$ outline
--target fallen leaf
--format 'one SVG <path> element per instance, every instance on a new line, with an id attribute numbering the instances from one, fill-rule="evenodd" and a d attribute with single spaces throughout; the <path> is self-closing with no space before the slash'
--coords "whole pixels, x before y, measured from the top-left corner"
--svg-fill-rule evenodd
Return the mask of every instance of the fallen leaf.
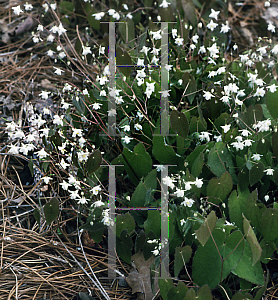
<path id="1" fill-rule="evenodd" d="M 131 257 L 131 258 L 134 262 L 135 269 L 131 271 L 126 279 L 129 285 L 132 289 L 132 293 L 139 293 L 137 296 L 137 300 L 151 300 L 154 296 L 153 292 L 152 291 L 150 279 L 150 268 L 152 264 L 153 264 L 155 260 L 154 256 L 150 257 L 146 262 L 144 257 L 143 252 L 139 252 Z M 159 290 L 158 283 L 158 275 L 154 280 L 154 291 L 155 293 Z"/>

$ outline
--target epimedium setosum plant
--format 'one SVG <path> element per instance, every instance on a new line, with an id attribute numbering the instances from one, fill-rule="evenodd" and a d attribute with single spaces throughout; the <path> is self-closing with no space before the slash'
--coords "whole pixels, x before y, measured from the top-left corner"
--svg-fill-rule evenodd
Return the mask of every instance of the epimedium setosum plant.
<path id="1" fill-rule="evenodd" d="M 29 132 L 24 132 L 24 124 L 13 122 L 8 124 L 6 129 L 12 144 L 8 152 L 13 155 L 20 153 L 33 157 L 29 164 L 31 170 L 42 169 L 41 185 L 51 183 L 53 199 L 36 210 L 35 217 L 38 222 L 45 220 L 48 225 L 59 215 L 59 197 L 65 196 L 90 210 L 87 220 L 80 220 L 80 226 L 88 231 L 98 244 L 106 238 L 106 227 L 116 220 L 117 255 L 130 265 L 133 253 L 143 252 L 146 260 L 155 254 L 158 265 L 161 247 L 160 232 L 161 181 L 169 187 L 169 254 L 173 261 L 168 280 L 160 279 L 160 293 L 163 298 L 195 299 L 196 295 L 212 299 L 210 290 L 217 289 L 229 297 L 238 286 L 261 287 L 254 297 L 259 300 L 267 286 L 267 264 L 276 251 L 278 239 L 278 208 L 276 203 L 278 146 L 277 119 L 278 115 L 276 70 L 278 49 L 269 39 L 260 39 L 256 48 L 237 55 L 237 44 L 229 45 L 227 36 L 231 27 L 216 6 L 208 7 L 200 1 L 195 5 L 190 1 L 177 1 L 171 4 L 164 0 L 159 3 L 147 0 L 139 7 L 115 1 L 110 8 L 80 0 L 76 6 L 71 2 L 60 1 L 59 15 L 55 4 L 44 4 L 45 14 L 52 12 L 64 22 L 45 29 L 42 19 L 32 40 L 36 43 L 48 42 L 50 48 L 46 53 L 54 63 L 54 74 L 61 76 L 69 71 L 83 78 L 82 88 L 69 81 L 55 93 L 60 99 L 60 110 L 44 108 L 42 112 L 36 112 L 31 104 L 25 106 Z M 116 88 L 109 89 L 108 38 L 102 31 L 103 22 L 125 20 L 126 24 L 117 24 L 116 64 L 127 67 L 118 67 L 115 78 Z M 70 29 L 69 16 L 74 16 L 77 8 L 80 22 L 91 25 L 86 30 L 87 42 L 79 38 L 71 52 L 76 56 L 72 59 L 65 47 L 68 41 L 66 28 Z M 169 90 L 161 91 L 161 30 L 159 21 L 169 22 L 168 63 L 165 67 L 169 75 Z M 114 220 L 109 216 L 108 199 L 108 166 L 116 164 L 116 206 L 121 209 Z M 169 101 L 169 135 L 159 136 L 161 119 L 160 104 L 163 96 Z M 99 73 L 94 81 L 84 72 L 88 63 L 99 65 Z M 116 136 L 108 136 L 108 120 L 109 116 L 117 116 Z M 96 45 L 91 44 L 89 36 L 94 29 L 104 38 Z M 13 8 L 15 14 L 26 13 L 32 6 L 25 4 L 25 12 L 19 7 Z M 140 207 L 156 208 L 156 210 L 133 210 L 124 213 L 124 209 Z M 108 110 L 109 97 L 115 97 L 116 108 Z M 160 174 L 165 165 L 169 165 L 168 176 L 161 178 Z M 42 90 L 39 96 L 46 100 L 52 93 Z M 183 279 L 176 287 L 170 277 Z M 275 32 L 274 24 L 267 29 Z M 196 16 L 197 7 L 203 13 Z"/>

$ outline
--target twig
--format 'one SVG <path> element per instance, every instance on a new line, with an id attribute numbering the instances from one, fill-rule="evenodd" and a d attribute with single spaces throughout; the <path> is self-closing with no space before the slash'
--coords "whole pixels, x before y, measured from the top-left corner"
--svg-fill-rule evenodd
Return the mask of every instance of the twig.
<path id="1" fill-rule="evenodd" d="M 80 268 L 88 277 L 93 283 L 101 292 L 105 299 L 110 300 L 111 300 L 110 298 L 102 286 L 97 278 L 93 272 L 93 274 L 96 279 L 96 282 L 90 275 L 83 267 L 78 261 L 75 257 L 68 249 L 57 234 L 55 231 L 55 235 L 66 250 L 68 253 L 74 260 Z"/>

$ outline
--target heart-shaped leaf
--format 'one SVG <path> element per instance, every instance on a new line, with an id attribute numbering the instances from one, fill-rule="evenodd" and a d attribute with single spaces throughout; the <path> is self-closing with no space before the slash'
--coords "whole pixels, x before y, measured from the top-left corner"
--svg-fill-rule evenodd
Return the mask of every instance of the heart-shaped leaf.
<path id="1" fill-rule="evenodd" d="M 102 161 L 102 157 L 101 153 L 97 148 L 89 157 L 86 163 L 86 169 L 89 175 L 90 175 L 95 172 L 99 168 Z"/>
<path id="2" fill-rule="evenodd" d="M 179 112 L 175 110 L 174 109 L 171 113 L 170 118 L 170 123 L 173 130 L 179 135 L 184 138 L 186 138 L 188 134 L 189 128 L 189 124 L 187 119 L 184 113 L 183 112 Z"/>
<path id="3" fill-rule="evenodd" d="M 46 221 L 46 224 L 49 225 L 52 221 L 56 219 L 59 213 L 59 202 L 56 198 L 52 198 L 49 202 L 44 205 L 44 213 Z"/>

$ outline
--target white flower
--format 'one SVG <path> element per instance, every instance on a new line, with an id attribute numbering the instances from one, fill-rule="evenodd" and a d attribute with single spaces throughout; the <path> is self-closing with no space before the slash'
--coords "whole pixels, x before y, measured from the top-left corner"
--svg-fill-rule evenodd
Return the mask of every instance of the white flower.
<path id="1" fill-rule="evenodd" d="M 164 169 L 165 171 L 165 166 L 161 165 L 160 165 L 156 167 L 156 170 L 159 172 L 163 171 Z"/>
<path id="2" fill-rule="evenodd" d="M 212 32 L 218 25 L 218 24 L 213 22 L 213 20 L 211 20 L 209 24 L 208 23 L 207 28 L 211 30 Z"/>
<path id="3" fill-rule="evenodd" d="M 91 16 L 94 16 L 96 20 L 101 20 L 101 18 L 106 14 L 103 12 L 99 12 L 101 13 L 96 13 Z"/>
<path id="4" fill-rule="evenodd" d="M 98 103 L 93 103 L 92 105 L 93 109 L 97 110 L 100 109 L 102 104 Z"/>
<path id="5" fill-rule="evenodd" d="M 173 193 L 178 197 L 183 197 L 184 195 L 185 190 L 182 190 L 177 188 L 177 190 Z"/>
<path id="6" fill-rule="evenodd" d="M 182 38 L 176 38 L 175 40 L 175 44 L 179 45 L 177 46 L 182 46 L 183 44 L 184 39 Z"/>
<path id="7" fill-rule="evenodd" d="M 37 28 L 37 31 L 43 31 L 44 29 L 43 25 L 39 24 Z"/>
<path id="8" fill-rule="evenodd" d="M 21 148 L 15 145 L 11 145 L 9 150 L 8 153 L 13 154 L 19 154 L 19 149 Z"/>
<path id="9" fill-rule="evenodd" d="M 130 14 L 132 13 L 128 13 L 126 16 L 127 18 L 132 19 L 134 17 Z"/>
<path id="10" fill-rule="evenodd" d="M 265 195 L 264 198 L 266 202 L 269 200 L 269 195 Z"/>
<path id="11" fill-rule="evenodd" d="M 65 158 L 62 158 L 60 164 L 61 168 L 62 167 L 65 171 L 67 167 L 71 165 L 67 163 L 66 163 L 64 159 Z"/>
<path id="12" fill-rule="evenodd" d="M 43 91 L 38 95 L 42 97 L 42 99 L 48 99 L 50 92 L 44 91 Z"/>
<path id="13" fill-rule="evenodd" d="M 199 37 L 196 33 L 192 38 L 192 41 L 195 43 L 199 42 L 198 41 Z"/>
<path id="14" fill-rule="evenodd" d="M 212 93 L 208 91 L 204 91 L 203 97 L 204 96 L 206 100 L 210 100 L 212 97 L 216 97 L 212 94 L 210 94 Z"/>
<path id="15" fill-rule="evenodd" d="M 242 129 L 244 130 L 238 130 L 240 131 L 242 136 L 247 137 L 248 137 L 248 135 L 252 134 L 246 129 Z"/>
<path id="16" fill-rule="evenodd" d="M 278 86 L 277 86 L 274 84 L 271 85 L 267 87 L 271 93 L 272 93 L 276 92 Z"/>
<path id="17" fill-rule="evenodd" d="M 268 26 L 267 30 L 271 31 L 271 32 L 275 33 L 275 26 L 271 23 L 269 23 Z"/>
<path id="18" fill-rule="evenodd" d="M 62 72 L 64 72 L 62 69 L 54 67 L 56 70 L 53 72 L 58 75 L 62 75 Z"/>
<path id="19" fill-rule="evenodd" d="M 105 203 L 100 200 L 96 201 L 92 204 L 92 207 L 99 207 L 105 205 Z"/>
<path id="20" fill-rule="evenodd" d="M 82 46 L 84 47 L 82 47 L 83 49 L 82 55 L 86 56 L 88 54 L 92 54 L 91 48 L 89 47 Z"/>
<path id="21" fill-rule="evenodd" d="M 177 37 L 177 29 L 173 28 L 172 31 L 172 37 L 175 38 Z"/>
<path id="22" fill-rule="evenodd" d="M 153 35 L 153 39 L 156 40 L 161 39 L 162 38 L 161 34 L 161 30 L 156 31 L 154 32 L 155 31 L 150 31 L 150 34 Z"/>
<path id="23" fill-rule="evenodd" d="M 115 116 L 117 114 L 116 109 L 110 109 L 108 112 L 108 116 Z"/>
<path id="24" fill-rule="evenodd" d="M 205 141 L 205 139 L 208 143 L 210 140 L 210 135 L 213 135 L 211 133 L 207 132 L 202 132 L 199 134 L 199 138 L 201 141 Z"/>
<path id="25" fill-rule="evenodd" d="M 248 147 L 252 146 L 252 142 L 255 142 L 253 140 L 247 139 L 244 141 L 244 146 Z"/>
<path id="26" fill-rule="evenodd" d="M 134 125 L 134 128 L 137 130 L 142 130 L 142 125 L 141 125 L 137 123 Z"/>
<path id="27" fill-rule="evenodd" d="M 36 152 L 35 153 L 39 156 L 39 160 L 40 159 L 44 158 L 48 156 L 48 154 L 44 149 L 43 147 L 42 149 Z"/>
<path id="28" fill-rule="evenodd" d="M 55 39 L 54 35 L 50 34 L 47 38 L 46 40 L 51 43 L 52 43 Z"/>
<path id="29" fill-rule="evenodd" d="M 228 24 L 223 24 L 222 23 L 220 32 L 225 34 L 226 33 L 230 30 L 230 26 L 229 28 Z"/>
<path id="30" fill-rule="evenodd" d="M 180 204 L 188 207 L 192 207 L 192 206 L 195 201 L 192 199 L 186 197 L 184 198 L 185 200 Z"/>
<path id="31" fill-rule="evenodd" d="M 266 48 L 268 47 L 266 46 L 262 47 L 260 47 L 260 48 L 256 50 L 261 53 L 259 54 L 262 55 L 263 55 L 267 53 Z"/>
<path id="32" fill-rule="evenodd" d="M 263 171 L 266 172 L 266 175 L 271 175 L 269 176 L 273 175 L 274 171 L 274 169 L 270 168 L 267 169 Z"/>
<path id="33" fill-rule="evenodd" d="M 165 68 L 167 71 L 171 71 L 173 66 L 174 65 L 165 64 Z"/>
<path id="34" fill-rule="evenodd" d="M 181 221 L 180 219 L 181 226 L 183 226 L 186 222 L 183 218 Z"/>
<path id="35" fill-rule="evenodd" d="M 217 20 L 218 19 L 218 15 L 220 12 L 221 11 L 216 11 L 213 9 L 211 9 L 211 12 L 209 16 L 211 18 L 213 18 Z"/>
<path id="36" fill-rule="evenodd" d="M 253 154 L 251 158 L 252 159 L 256 161 L 259 161 L 261 156 L 263 155 L 257 154 Z"/>
<path id="37" fill-rule="evenodd" d="M 19 15 L 21 13 L 23 13 L 23 11 L 20 7 L 20 5 L 17 6 L 13 7 L 12 7 L 14 14 Z"/>
<path id="38" fill-rule="evenodd" d="M 255 98 L 256 96 L 259 97 L 263 97 L 265 94 L 265 90 L 262 88 L 257 88 L 257 90 L 255 94 L 254 93 Z"/>
<path id="39" fill-rule="evenodd" d="M 80 195 L 78 194 L 78 190 L 72 191 L 69 190 L 70 195 L 71 193 L 70 197 L 71 199 L 75 199 L 80 198 Z"/>
<path id="40" fill-rule="evenodd" d="M 277 55 L 278 51 L 278 44 L 276 44 L 271 51 L 273 54 Z"/>
<path id="41" fill-rule="evenodd" d="M 137 62 L 137 66 L 144 66 L 144 59 L 142 59 L 138 58 Z"/>
<path id="42" fill-rule="evenodd" d="M 165 0 L 163 0 L 161 4 L 158 6 L 160 7 L 166 8 L 171 4 Z"/>
<path id="43" fill-rule="evenodd" d="M 26 11 L 32 10 L 33 8 L 32 4 L 28 4 L 28 3 L 27 1 L 25 5 L 24 3 L 24 7 Z"/>
<path id="44" fill-rule="evenodd" d="M 47 184 L 51 181 L 49 180 L 52 180 L 52 178 L 48 176 L 44 176 L 43 178 L 42 176 L 42 179 L 46 185 Z"/>
<path id="45" fill-rule="evenodd" d="M 130 142 L 133 138 L 128 137 L 130 136 L 126 136 L 122 138 L 123 142 L 127 144 L 131 143 Z"/>
<path id="46" fill-rule="evenodd" d="M 203 179 L 200 179 L 196 178 L 195 182 L 192 183 L 195 184 L 197 188 L 201 188 L 203 184 Z"/>
<path id="47" fill-rule="evenodd" d="M 54 124 L 63 126 L 61 125 L 63 125 L 62 116 L 61 117 L 58 115 L 54 115 L 53 125 Z"/>
<path id="48" fill-rule="evenodd" d="M 82 136 L 82 129 L 72 128 L 72 137 L 81 136 Z"/>
<path id="49" fill-rule="evenodd" d="M 150 49 L 149 47 L 143 46 L 141 50 L 139 51 L 142 52 L 146 55 L 147 55 L 147 54 Z"/>
<path id="50" fill-rule="evenodd" d="M 125 10 L 128 10 L 128 6 L 126 4 L 122 4 Z"/>
<path id="51" fill-rule="evenodd" d="M 199 49 L 198 54 L 202 53 L 201 54 L 207 53 L 206 52 L 206 50 L 204 46 L 201 46 Z"/>
<path id="52" fill-rule="evenodd" d="M 224 133 L 226 133 L 230 130 L 231 124 L 226 125 L 228 124 L 225 125 L 220 127 L 224 130 Z"/>
<path id="53" fill-rule="evenodd" d="M 51 9 L 56 10 L 57 6 L 56 3 L 51 3 L 53 4 L 50 4 Z"/>
<path id="54" fill-rule="evenodd" d="M 174 185 L 175 180 L 172 179 L 168 176 L 164 177 L 162 180 L 163 184 L 164 184 L 171 188 L 172 190 L 175 186 Z"/>
<path id="55" fill-rule="evenodd" d="M 130 129 L 130 125 L 123 125 L 122 127 L 124 131 L 129 131 Z"/>
<path id="56" fill-rule="evenodd" d="M 53 58 L 55 52 L 50 49 L 45 53 L 50 57 Z"/>

